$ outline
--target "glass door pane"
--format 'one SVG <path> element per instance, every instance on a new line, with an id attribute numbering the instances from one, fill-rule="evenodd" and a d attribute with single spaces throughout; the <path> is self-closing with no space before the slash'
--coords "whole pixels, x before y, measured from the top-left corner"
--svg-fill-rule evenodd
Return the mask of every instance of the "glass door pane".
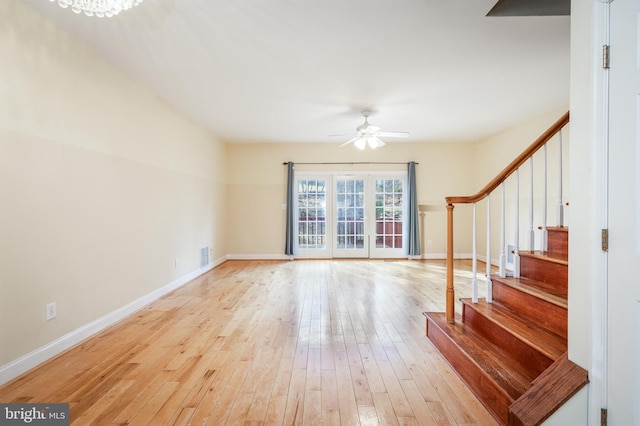
<path id="1" fill-rule="evenodd" d="M 299 177 L 297 181 L 297 254 L 301 257 L 330 257 L 330 252 L 327 242 L 327 178 L 317 178 Z"/>
<path id="2" fill-rule="evenodd" d="M 366 199 L 365 194 L 365 178 L 356 176 L 339 176 L 335 178 L 334 192 L 335 196 L 335 231 L 333 257 L 368 257 L 369 253 L 368 235 L 366 223 L 365 206 Z"/>
<path id="3" fill-rule="evenodd" d="M 405 251 L 403 246 L 404 238 L 404 179 L 397 177 L 375 177 L 374 182 L 375 212 L 375 244 L 372 248 L 371 257 L 401 257 L 405 256 Z"/>

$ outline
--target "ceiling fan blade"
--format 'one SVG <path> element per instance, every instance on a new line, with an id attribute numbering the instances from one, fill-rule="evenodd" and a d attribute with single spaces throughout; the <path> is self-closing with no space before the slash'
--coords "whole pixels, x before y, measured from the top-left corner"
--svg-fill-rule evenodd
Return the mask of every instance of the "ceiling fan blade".
<path id="1" fill-rule="evenodd" d="M 345 137 L 349 136 L 350 137 L 354 137 L 355 135 L 354 133 L 351 133 L 347 134 L 337 134 L 327 135 L 330 137 Z"/>
<path id="2" fill-rule="evenodd" d="M 380 131 L 382 132 L 377 132 L 376 135 L 382 137 L 391 137 L 406 138 L 410 136 L 411 135 L 407 132 L 386 131 Z"/>
<path id="3" fill-rule="evenodd" d="M 343 147 L 358 140 L 359 138 L 358 136 L 340 145 L 339 148 Z"/>

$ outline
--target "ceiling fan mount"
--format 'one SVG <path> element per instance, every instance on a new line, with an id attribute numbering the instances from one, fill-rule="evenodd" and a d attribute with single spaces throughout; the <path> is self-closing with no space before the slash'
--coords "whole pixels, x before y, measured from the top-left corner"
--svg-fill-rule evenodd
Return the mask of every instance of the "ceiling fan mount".
<path id="1" fill-rule="evenodd" d="M 386 145 L 385 142 L 379 137 L 409 137 L 409 132 L 381 131 L 380 127 L 372 125 L 368 122 L 368 118 L 373 111 L 366 109 L 360 112 L 364 118 L 364 123 L 357 127 L 355 135 L 353 134 L 349 134 L 329 135 L 333 137 L 352 136 L 352 138 L 339 146 L 342 147 L 352 143 L 359 149 L 363 150 L 367 145 L 372 149 Z"/>

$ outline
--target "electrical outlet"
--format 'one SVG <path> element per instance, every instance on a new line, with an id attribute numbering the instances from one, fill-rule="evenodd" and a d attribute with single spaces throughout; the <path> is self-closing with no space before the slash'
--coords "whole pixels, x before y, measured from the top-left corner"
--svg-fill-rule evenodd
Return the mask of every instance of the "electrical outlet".
<path id="1" fill-rule="evenodd" d="M 46 320 L 48 321 L 54 319 L 57 315 L 57 311 L 56 302 L 51 302 L 53 303 L 48 303 L 46 306 Z"/>
<path id="2" fill-rule="evenodd" d="M 427 242 L 427 245 L 430 246 L 432 245 L 432 241 L 430 238 Z"/>

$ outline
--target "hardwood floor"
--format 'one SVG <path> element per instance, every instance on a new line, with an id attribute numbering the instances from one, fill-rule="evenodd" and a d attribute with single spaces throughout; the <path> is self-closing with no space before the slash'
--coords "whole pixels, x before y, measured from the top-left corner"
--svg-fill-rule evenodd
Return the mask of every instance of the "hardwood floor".
<path id="1" fill-rule="evenodd" d="M 444 310 L 445 270 L 444 261 L 300 260 L 292 261 L 228 261 L 103 332 L 0 388 L 0 402 L 70 402 L 72 424 L 217 425 L 320 425 L 406 425 L 492 425 L 497 424 L 425 337 L 423 311 Z M 469 297 L 469 261 L 457 261 L 456 297 Z"/>

